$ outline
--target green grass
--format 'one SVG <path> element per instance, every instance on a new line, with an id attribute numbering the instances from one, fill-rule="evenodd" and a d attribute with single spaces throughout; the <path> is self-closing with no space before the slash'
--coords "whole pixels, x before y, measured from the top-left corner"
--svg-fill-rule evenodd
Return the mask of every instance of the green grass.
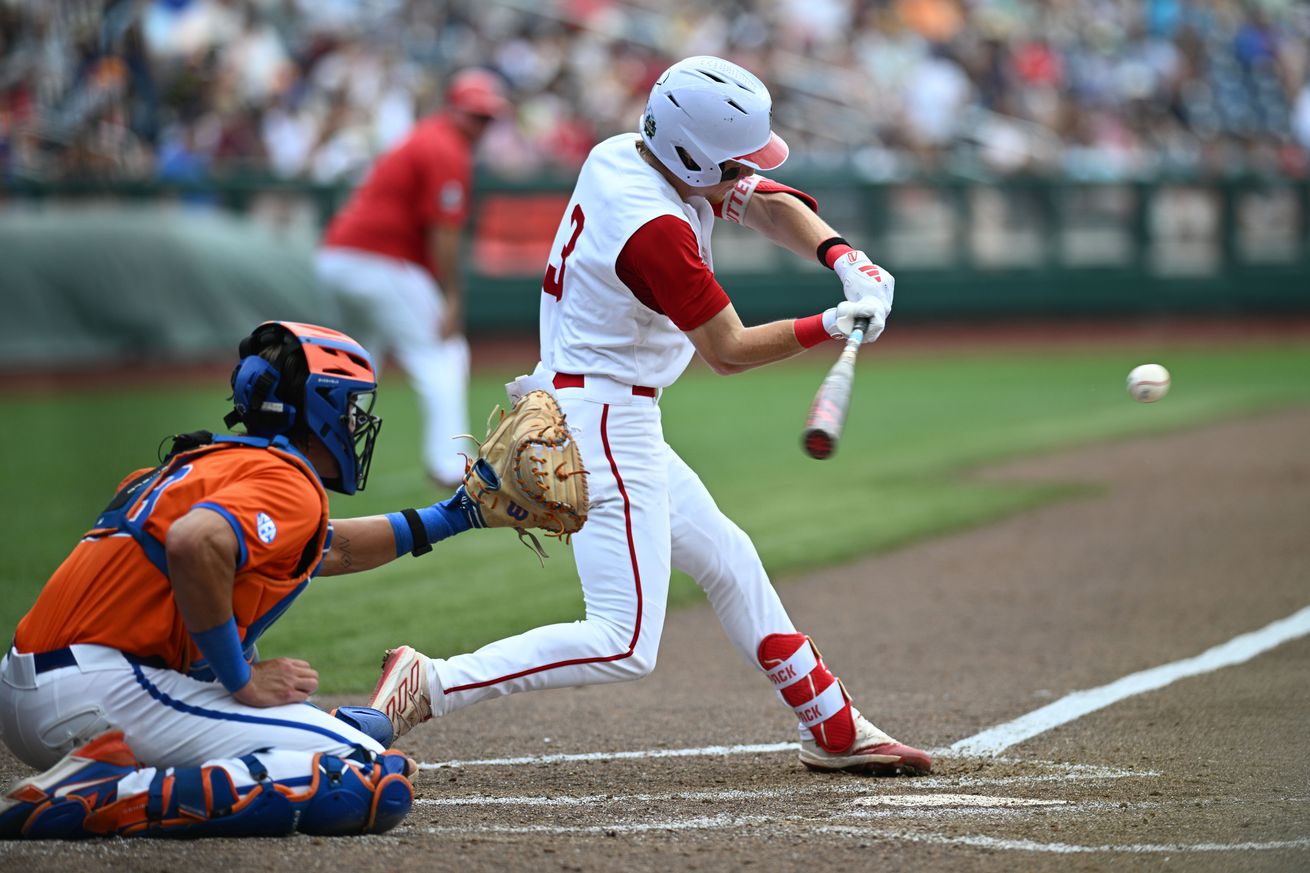
<path id="1" fill-rule="evenodd" d="M 842 446 L 833 459 L 819 463 L 802 456 L 798 436 L 808 402 L 832 355 L 820 355 L 726 379 L 695 368 L 663 400 L 666 437 L 699 473 L 724 510 L 751 534 L 775 579 L 980 523 L 1096 487 L 1094 482 L 983 483 L 967 474 L 987 462 L 1096 441 L 1155 432 L 1310 400 L 1310 349 L 1302 345 L 1249 343 L 1218 348 L 1132 348 L 934 353 L 863 356 Z M 581 598 L 568 548 L 549 540 L 546 569 L 506 530 L 471 533 L 441 545 L 423 560 L 406 558 L 366 575 L 319 579 L 264 639 L 263 655 L 296 654 L 316 663 L 326 691 L 363 690 L 372 684 L 382 648 L 404 640 L 434 655 L 455 653 L 539 624 L 580 618 Z M 44 580 L 87 527 L 128 468 L 152 464 L 158 439 L 167 433 L 217 424 L 225 404 L 222 384 L 58 393 L 52 396 L 1 393 L 15 421 L 0 437 L 11 551 L 0 575 L 0 631 L 8 633 L 27 609 Z M 379 406 L 386 421 L 368 490 L 352 498 L 334 497 L 334 514 L 365 516 L 437 499 L 417 467 L 417 424 L 414 398 L 400 376 L 386 377 Z M 1145 360 L 1159 360 L 1173 371 L 1174 391 L 1158 405 L 1139 405 L 1128 399 L 1122 383 L 1130 367 Z M 474 379 L 472 408 L 488 409 L 502 398 L 501 384 L 515 373 L 507 369 Z M 698 602 L 702 595 L 687 578 L 676 578 L 671 596 L 675 603 Z"/>

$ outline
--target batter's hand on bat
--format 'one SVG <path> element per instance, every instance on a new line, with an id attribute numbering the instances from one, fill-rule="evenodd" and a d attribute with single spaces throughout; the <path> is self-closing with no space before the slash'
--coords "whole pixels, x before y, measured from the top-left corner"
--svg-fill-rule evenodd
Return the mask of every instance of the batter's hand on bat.
<path id="1" fill-rule="evenodd" d="M 862 342 L 866 344 L 875 341 L 883 331 L 890 307 L 874 297 L 870 297 L 859 301 L 845 301 L 823 312 L 823 324 L 830 336 L 840 339 L 849 337 L 854 331 L 856 318 L 869 318 L 868 327 L 865 329 Z"/>
<path id="2" fill-rule="evenodd" d="M 316 690 L 318 683 L 318 673 L 306 661 L 289 658 L 276 658 L 252 663 L 250 681 L 232 695 L 241 703 L 255 707 L 269 707 L 303 702 Z"/>
<path id="3" fill-rule="evenodd" d="M 833 268 L 842 282 L 844 293 L 848 301 L 858 301 L 874 297 L 884 302 L 889 311 L 892 305 L 895 283 L 894 276 L 884 268 L 872 263 L 865 253 L 857 250 L 849 252 L 839 257 L 833 264 Z"/>

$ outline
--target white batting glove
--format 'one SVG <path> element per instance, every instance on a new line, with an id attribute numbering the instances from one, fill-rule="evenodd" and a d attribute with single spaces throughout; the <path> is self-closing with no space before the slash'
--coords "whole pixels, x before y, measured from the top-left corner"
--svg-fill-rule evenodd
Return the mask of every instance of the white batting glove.
<path id="1" fill-rule="evenodd" d="M 870 319 L 862 340 L 865 344 L 874 342 L 884 330 L 889 307 L 884 305 L 882 301 L 872 297 L 857 301 L 845 301 L 823 312 L 823 325 L 831 337 L 842 339 L 849 337 L 854 330 L 854 323 L 857 318 L 866 317 Z"/>
<path id="2" fill-rule="evenodd" d="M 884 302 L 889 311 L 892 305 L 895 282 L 893 275 L 884 268 L 872 263 L 864 252 L 856 250 L 844 254 L 834 262 L 833 268 L 842 282 L 845 297 L 850 301 L 858 301 L 870 297 L 876 297 Z"/>

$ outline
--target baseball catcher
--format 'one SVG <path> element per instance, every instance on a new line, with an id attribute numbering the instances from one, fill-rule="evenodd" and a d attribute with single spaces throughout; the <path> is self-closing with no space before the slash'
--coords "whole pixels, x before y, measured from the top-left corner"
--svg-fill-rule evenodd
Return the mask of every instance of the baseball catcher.
<path id="1" fill-rule="evenodd" d="M 543 529 L 547 535 L 567 539 L 585 524 L 588 508 L 586 475 L 575 440 L 553 395 L 539 389 L 521 396 L 508 414 L 497 408 L 490 415 L 486 439 L 479 444 L 478 458 L 468 463 L 463 488 L 478 505 L 480 521 L 487 527 L 512 527 L 544 559 L 545 553 L 527 528 Z"/>
<path id="2" fill-rule="evenodd" d="M 224 423 L 245 433 L 181 435 L 158 466 L 131 473 L 41 592 L 0 663 L 0 735 L 17 758 L 40 771 L 0 792 L 0 838 L 75 838 L 93 835 L 193 837 L 381 833 L 400 823 L 412 805 L 411 766 L 401 753 L 389 750 L 393 728 L 388 714 L 363 707 L 342 707 L 331 714 L 306 703 L 319 678 L 309 663 L 293 658 L 258 659 L 254 648 L 262 633 L 317 579 L 371 569 L 403 556 L 429 553 L 435 543 L 484 523 L 463 488 L 439 504 L 360 518 L 330 518 L 327 488 L 347 496 L 364 489 L 381 420 L 371 412 L 378 383 L 370 354 L 347 334 L 313 325 L 273 320 L 241 341 L 231 380 L 233 408 Z"/>

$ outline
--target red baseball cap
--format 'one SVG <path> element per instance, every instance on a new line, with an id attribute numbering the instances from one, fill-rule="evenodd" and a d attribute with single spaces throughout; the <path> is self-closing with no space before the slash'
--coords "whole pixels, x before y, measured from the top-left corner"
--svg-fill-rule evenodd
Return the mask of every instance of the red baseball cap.
<path id="1" fill-rule="evenodd" d="M 452 78 L 446 94 L 446 103 L 449 108 L 477 116 L 496 117 L 505 112 L 510 106 L 500 79 L 490 72 L 480 69 L 467 69 L 458 73 Z"/>

